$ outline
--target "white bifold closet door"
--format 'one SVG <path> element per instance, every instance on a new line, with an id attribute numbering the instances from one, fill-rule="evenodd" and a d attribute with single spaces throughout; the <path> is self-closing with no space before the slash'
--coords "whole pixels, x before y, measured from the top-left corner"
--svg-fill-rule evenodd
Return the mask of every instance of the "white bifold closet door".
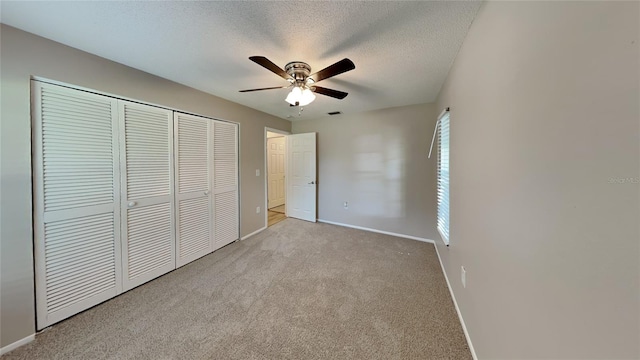
<path id="1" fill-rule="evenodd" d="M 118 100 L 120 127 L 121 204 L 122 224 L 121 229 L 122 243 L 123 287 L 125 291 L 175 269 L 174 175 L 173 152 L 173 115 L 172 111 L 156 107 Z"/>
<path id="2" fill-rule="evenodd" d="M 213 120 L 175 112 L 174 116 L 176 185 L 176 265 L 180 267 L 213 251 L 213 196 L 211 192 L 213 167 L 213 141 L 212 137 Z"/>
<path id="3" fill-rule="evenodd" d="M 39 330 L 121 293 L 120 235 L 119 182 L 118 151 L 118 120 L 117 100 L 102 96 L 33 81 L 32 86 L 33 102 L 34 220 L 37 326 Z"/>
<path id="4" fill-rule="evenodd" d="M 214 200 L 214 250 L 219 248 L 232 242 L 239 238 L 239 204 L 238 181 L 238 127 L 236 124 L 218 121 L 213 121 L 213 147 L 214 167 L 213 178 Z"/>
<path id="5" fill-rule="evenodd" d="M 184 114 L 161 108 L 118 99 L 32 80 L 34 225 L 34 242 L 36 285 L 37 329 L 42 329 L 168 272 L 238 239 L 239 234 L 238 145 L 238 125 Z"/>

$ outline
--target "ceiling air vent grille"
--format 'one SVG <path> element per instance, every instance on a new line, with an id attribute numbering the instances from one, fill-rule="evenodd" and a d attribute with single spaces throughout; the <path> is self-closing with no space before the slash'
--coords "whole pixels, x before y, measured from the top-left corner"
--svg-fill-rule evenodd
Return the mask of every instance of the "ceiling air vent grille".
<path id="1" fill-rule="evenodd" d="M 333 112 L 329 112 L 328 115 L 332 115 L 330 116 L 342 114 L 342 112 L 340 111 L 335 111 Z"/>

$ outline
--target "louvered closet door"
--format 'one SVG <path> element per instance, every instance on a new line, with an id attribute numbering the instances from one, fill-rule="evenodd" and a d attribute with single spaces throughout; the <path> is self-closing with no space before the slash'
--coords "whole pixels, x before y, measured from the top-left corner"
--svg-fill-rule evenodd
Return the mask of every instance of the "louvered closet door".
<path id="1" fill-rule="evenodd" d="M 118 101 L 120 120 L 121 166 L 122 199 L 121 204 L 122 221 L 123 289 L 128 290 L 159 276 L 175 268 L 174 204 L 173 183 L 173 115 L 171 111 L 155 107 L 122 101 Z"/>
<path id="2" fill-rule="evenodd" d="M 33 109 L 34 219 L 37 326 L 39 330 L 117 295 L 121 291 L 118 164 L 118 129 L 116 100 L 80 91 L 34 81 L 32 85 Z"/>
<path id="3" fill-rule="evenodd" d="M 210 190 L 211 179 L 210 175 L 213 163 L 211 129 L 213 124 L 211 120 L 204 118 L 183 114 L 176 112 L 174 116 L 176 179 L 176 238 L 177 266 L 180 267 L 213 251 L 213 195 Z"/>
<path id="4" fill-rule="evenodd" d="M 213 149 L 214 159 L 214 227 L 215 231 L 214 240 L 214 250 L 239 239 L 238 168 L 238 128 L 236 124 L 229 123 L 218 121 L 214 121 L 214 145 Z"/>

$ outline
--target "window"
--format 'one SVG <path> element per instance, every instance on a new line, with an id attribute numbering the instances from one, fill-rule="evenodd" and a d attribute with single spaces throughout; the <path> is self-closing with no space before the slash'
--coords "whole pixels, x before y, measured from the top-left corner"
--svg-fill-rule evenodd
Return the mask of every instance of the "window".
<path id="1" fill-rule="evenodd" d="M 442 237 L 445 244 L 449 245 L 449 208 L 450 200 L 449 196 L 450 192 L 449 187 L 449 148 L 450 130 L 449 111 L 445 111 L 438 121 L 439 126 L 438 137 L 438 155 L 437 178 L 437 227 L 439 232 Z"/>

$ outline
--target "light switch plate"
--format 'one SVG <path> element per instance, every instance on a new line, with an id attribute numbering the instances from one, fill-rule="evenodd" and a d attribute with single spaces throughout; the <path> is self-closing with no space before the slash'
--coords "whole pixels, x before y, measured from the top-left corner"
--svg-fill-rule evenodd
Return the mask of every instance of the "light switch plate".
<path id="1" fill-rule="evenodd" d="M 258 169 L 256 169 L 256 175 L 257 177 L 260 176 L 260 170 Z"/>

